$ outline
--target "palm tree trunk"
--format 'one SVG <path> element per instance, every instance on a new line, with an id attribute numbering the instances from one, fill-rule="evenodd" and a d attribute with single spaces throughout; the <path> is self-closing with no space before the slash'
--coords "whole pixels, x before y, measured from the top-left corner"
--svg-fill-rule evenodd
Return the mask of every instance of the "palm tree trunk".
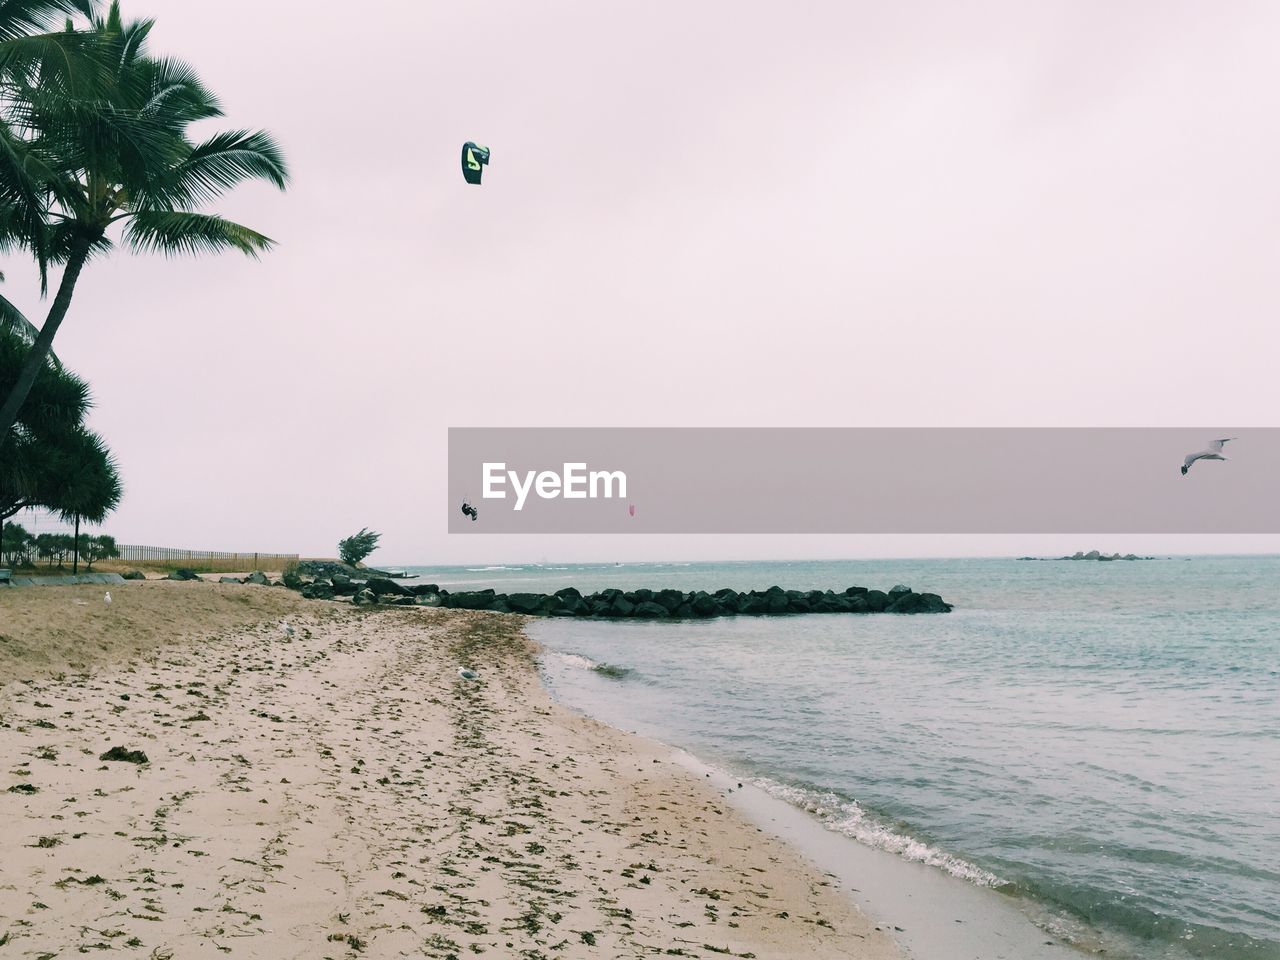
<path id="1" fill-rule="evenodd" d="M 75 519 L 74 541 L 73 575 L 78 574 L 79 544 L 80 520 L 80 516 L 77 512 Z"/>
<path id="2" fill-rule="evenodd" d="M 83 238 L 75 240 L 56 295 L 44 324 L 25 360 L 23 367 L 15 384 L 0 410 L 0 437 L 6 437 L 17 420 L 18 414 L 41 370 L 45 367 L 55 335 L 68 310 L 78 278 L 88 257 L 89 241 Z"/>

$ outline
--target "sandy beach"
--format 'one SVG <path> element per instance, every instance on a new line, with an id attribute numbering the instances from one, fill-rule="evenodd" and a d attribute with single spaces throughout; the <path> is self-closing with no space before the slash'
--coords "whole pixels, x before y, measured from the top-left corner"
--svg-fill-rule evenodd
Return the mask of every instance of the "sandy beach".
<path id="1" fill-rule="evenodd" d="M 514 616 L 412 608 L 361 610 L 342 603 L 309 602 L 272 588 L 145 582 L 118 586 L 108 607 L 99 587 L 0 590 L 0 837 L 0 956 L 49 958 L 105 949 L 156 958 L 241 957 L 622 957 L 891 958 L 897 949 L 815 866 L 750 823 L 712 786 L 672 760 L 671 750 L 571 713 L 550 701 L 537 676 L 533 647 Z M 146 764 L 101 758 L 115 747 L 145 753 Z M 457 676 L 464 664 L 480 672 L 478 683 Z"/>

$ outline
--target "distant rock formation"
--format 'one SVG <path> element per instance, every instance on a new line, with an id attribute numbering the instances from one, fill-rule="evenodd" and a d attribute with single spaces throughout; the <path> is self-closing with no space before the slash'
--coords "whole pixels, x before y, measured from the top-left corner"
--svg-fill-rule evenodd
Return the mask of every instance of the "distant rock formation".
<path id="1" fill-rule="evenodd" d="M 1156 558 L 1149 556 L 1138 556 L 1132 553 L 1125 555 L 1117 553 L 1108 555 L 1096 550 L 1092 550 L 1087 553 L 1080 551 L 1071 556 L 1053 557 L 1033 557 L 1027 556 L 1017 558 L 1021 560 L 1084 560 L 1108 562 L 1122 560 L 1126 561 L 1143 560 L 1152 560 Z"/>

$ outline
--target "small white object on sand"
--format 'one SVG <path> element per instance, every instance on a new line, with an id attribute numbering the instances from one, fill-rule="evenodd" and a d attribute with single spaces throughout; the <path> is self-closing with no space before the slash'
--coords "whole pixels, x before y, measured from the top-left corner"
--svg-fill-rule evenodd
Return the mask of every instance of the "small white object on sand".
<path id="1" fill-rule="evenodd" d="M 109 591 L 106 591 L 104 598 L 104 602 L 109 605 L 111 604 L 112 600 L 111 595 Z"/>
<path id="2" fill-rule="evenodd" d="M 469 680 L 478 680 L 479 678 L 478 673 L 472 670 L 465 668 L 461 668 L 458 670 L 458 674 L 462 679 Z"/>

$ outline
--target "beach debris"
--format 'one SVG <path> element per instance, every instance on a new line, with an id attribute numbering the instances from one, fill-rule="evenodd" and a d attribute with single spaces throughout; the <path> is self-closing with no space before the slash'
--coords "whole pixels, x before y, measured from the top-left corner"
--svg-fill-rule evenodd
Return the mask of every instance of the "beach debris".
<path id="1" fill-rule="evenodd" d="M 482 177 L 483 167 L 489 163 L 490 157 L 490 149 L 469 141 L 463 144 L 461 161 L 463 174 L 467 183 L 479 185 Z"/>
<path id="2" fill-rule="evenodd" d="M 477 520 L 478 516 L 478 510 L 475 506 L 471 505 L 467 499 L 464 499 L 461 508 L 462 513 L 470 518 L 473 522 Z"/>
<path id="3" fill-rule="evenodd" d="M 634 518 L 636 511 L 635 504 L 630 504 L 628 510 L 629 516 Z"/>
<path id="4" fill-rule="evenodd" d="M 112 599 L 111 595 L 109 591 L 107 591 L 104 596 L 104 602 L 108 605 L 112 604 Z"/>
<path id="5" fill-rule="evenodd" d="M 474 681 L 479 679 L 478 673 L 468 668 L 460 668 L 458 671 L 458 676 L 465 680 Z"/>
<path id="6" fill-rule="evenodd" d="M 149 763 L 149 759 L 145 753 L 139 750 L 131 751 L 119 746 L 114 746 L 99 756 L 100 761 L 126 762 L 140 765 Z"/>
<path id="7" fill-rule="evenodd" d="M 1215 460 L 1224 461 L 1228 459 L 1220 454 L 1226 443 L 1239 438 L 1223 438 L 1210 441 L 1206 449 L 1187 455 L 1181 468 L 1181 474 L 1185 476 L 1193 463 L 1199 460 Z"/>

